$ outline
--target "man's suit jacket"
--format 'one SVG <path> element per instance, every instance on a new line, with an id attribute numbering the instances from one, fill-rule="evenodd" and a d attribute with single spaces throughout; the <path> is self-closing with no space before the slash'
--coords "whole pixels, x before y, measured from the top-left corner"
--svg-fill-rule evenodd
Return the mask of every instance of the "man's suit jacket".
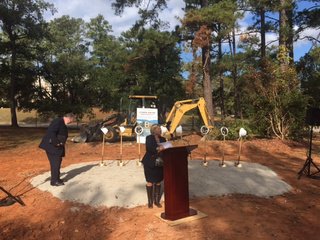
<path id="1" fill-rule="evenodd" d="M 48 128 L 46 133 L 43 138 L 39 146 L 42 150 L 43 149 L 48 153 L 60 156 L 62 157 L 65 156 L 65 149 L 64 145 L 68 137 L 68 131 L 67 127 L 64 122 L 63 118 L 55 118 L 51 123 Z"/>

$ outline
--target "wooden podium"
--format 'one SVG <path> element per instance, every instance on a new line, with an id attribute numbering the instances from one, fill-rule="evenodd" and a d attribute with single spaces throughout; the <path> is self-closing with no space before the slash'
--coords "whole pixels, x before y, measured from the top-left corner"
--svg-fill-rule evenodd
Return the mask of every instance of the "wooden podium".
<path id="1" fill-rule="evenodd" d="M 162 157 L 164 161 L 164 184 L 165 212 L 160 214 L 162 219 L 169 220 L 176 220 L 197 214 L 197 211 L 189 208 L 189 193 L 188 170 L 188 156 L 191 151 L 197 147 L 197 145 L 188 145 L 190 146 L 185 146 L 168 148 L 162 151 Z"/>

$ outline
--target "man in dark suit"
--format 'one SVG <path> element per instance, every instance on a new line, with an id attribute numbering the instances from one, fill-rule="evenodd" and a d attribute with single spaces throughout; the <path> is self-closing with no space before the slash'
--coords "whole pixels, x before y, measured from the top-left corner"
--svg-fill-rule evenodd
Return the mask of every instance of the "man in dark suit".
<path id="1" fill-rule="evenodd" d="M 42 140 L 39 146 L 40 148 L 45 150 L 50 163 L 51 175 L 51 180 L 50 182 L 52 186 L 59 186 L 64 185 L 63 181 L 60 178 L 60 170 L 62 159 L 65 155 L 65 144 L 68 137 L 68 133 L 67 124 L 68 124 L 74 121 L 75 117 L 72 113 L 67 113 L 62 117 L 54 119 L 50 124 L 45 135 Z"/>

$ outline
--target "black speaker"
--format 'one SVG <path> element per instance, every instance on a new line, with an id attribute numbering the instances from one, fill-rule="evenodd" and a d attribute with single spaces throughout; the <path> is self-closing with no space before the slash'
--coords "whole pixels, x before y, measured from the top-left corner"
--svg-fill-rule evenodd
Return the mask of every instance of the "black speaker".
<path id="1" fill-rule="evenodd" d="M 318 108 L 309 108 L 308 110 L 307 108 L 306 117 L 306 124 L 314 126 L 320 126 L 320 109 Z"/>

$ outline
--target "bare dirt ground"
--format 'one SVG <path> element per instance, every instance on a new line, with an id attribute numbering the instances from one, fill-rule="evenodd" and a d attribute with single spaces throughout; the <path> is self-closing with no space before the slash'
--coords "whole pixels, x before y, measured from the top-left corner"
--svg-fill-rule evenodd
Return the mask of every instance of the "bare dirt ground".
<path id="1" fill-rule="evenodd" d="M 249 239 L 277 239 L 281 240 L 296 239 L 303 239 L 314 240 L 319 239 L 320 201 L 320 178 L 316 179 L 308 178 L 304 176 L 299 180 L 297 174 L 304 164 L 308 147 L 308 143 L 284 142 L 273 139 L 265 139 L 245 141 L 243 145 L 241 159 L 242 161 L 259 163 L 270 168 L 278 174 L 284 181 L 292 186 L 292 191 L 280 196 L 268 198 L 261 198 L 256 196 L 233 194 L 220 197 L 210 197 L 190 199 L 190 205 L 208 215 L 208 217 L 174 226 L 170 226 L 155 216 L 164 210 L 156 208 L 148 209 L 146 205 L 129 209 L 114 207 L 110 208 L 102 207 L 96 208 L 74 202 L 64 201 L 54 197 L 48 192 L 41 191 L 30 184 L 30 179 L 49 170 L 49 164 L 44 152 L 37 146 L 46 129 L 13 129 L 0 127 L 0 186 L 9 191 L 15 196 L 19 196 L 26 206 L 16 203 L 10 206 L 0 206 L 0 239 L 48 239 L 52 240 L 63 239 L 115 239 L 119 240 L 136 239 L 234 239 L 240 240 Z M 101 159 L 101 143 L 90 143 L 80 144 L 68 143 L 67 154 L 63 162 L 63 167 L 76 163 L 96 161 Z M 207 160 L 220 160 L 222 155 L 221 141 L 211 141 L 206 143 L 207 149 Z M 192 154 L 194 158 L 204 158 L 204 144 L 196 134 L 186 137 L 190 144 L 200 145 Z M 139 156 L 137 144 L 125 142 L 123 149 L 123 159 L 135 159 Z M 225 147 L 225 160 L 235 160 L 238 153 L 238 141 L 227 141 Z M 119 159 L 119 143 L 105 145 L 105 159 Z M 313 160 L 319 167 L 319 141 L 314 138 L 314 146 Z M 7 195 L 0 191 L 0 200 Z"/>

